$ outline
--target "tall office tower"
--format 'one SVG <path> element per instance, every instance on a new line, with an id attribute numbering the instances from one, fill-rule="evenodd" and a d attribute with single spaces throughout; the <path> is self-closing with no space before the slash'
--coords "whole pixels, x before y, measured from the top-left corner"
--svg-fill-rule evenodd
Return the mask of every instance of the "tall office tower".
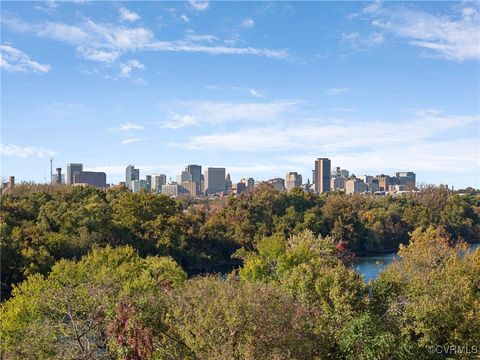
<path id="1" fill-rule="evenodd" d="M 225 168 L 208 168 L 205 172 L 204 178 L 205 194 L 207 195 L 219 192 L 224 192 L 226 187 L 225 176 L 226 172 Z"/>
<path id="2" fill-rule="evenodd" d="M 191 174 L 191 179 L 190 181 L 197 183 L 197 194 L 201 193 L 202 173 L 202 167 L 199 165 L 187 165 L 185 169 L 185 171 L 186 171 Z"/>
<path id="3" fill-rule="evenodd" d="M 75 172 L 73 178 L 73 184 L 81 184 L 90 185 L 98 188 L 105 189 L 106 187 L 106 173 L 104 172 L 88 172 L 90 171 L 85 172 L 81 171 L 83 172 Z"/>
<path id="4" fill-rule="evenodd" d="M 198 191 L 197 193 L 198 185 L 196 182 L 190 181 L 185 181 L 181 183 L 181 186 L 184 188 L 181 190 L 185 190 L 186 193 L 193 197 L 199 196 L 198 195 Z"/>
<path id="5" fill-rule="evenodd" d="M 151 191 L 155 193 L 161 193 L 161 189 L 162 185 L 166 184 L 166 175 L 162 174 L 158 175 L 159 174 L 153 174 L 152 177 L 151 187 Z"/>
<path id="6" fill-rule="evenodd" d="M 348 179 L 349 175 L 349 171 L 344 169 L 339 168 L 341 167 L 336 167 L 335 169 L 331 171 L 331 176 L 333 177 L 338 176 L 347 177 Z"/>
<path id="7" fill-rule="evenodd" d="M 65 182 L 65 174 L 62 174 L 61 170 L 63 169 L 61 168 L 56 168 L 56 172 L 52 174 L 51 181 L 52 184 L 64 184 Z"/>
<path id="8" fill-rule="evenodd" d="M 79 163 L 67 163 L 66 169 L 67 175 L 67 184 L 73 184 L 74 182 L 74 175 L 75 173 L 79 173 L 83 171 L 83 164 Z"/>
<path id="9" fill-rule="evenodd" d="M 331 178 L 331 190 L 345 190 L 345 185 L 348 178 L 347 178 L 343 176 L 335 176 Z"/>
<path id="10" fill-rule="evenodd" d="M 185 181 L 192 181 L 192 174 L 185 170 L 186 171 L 183 171 L 179 174 L 177 176 L 177 183 L 180 184 Z"/>
<path id="11" fill-rule="evenodd" d="M 416 186 L 416 174 L 413 172 L 397 172 L 396 175 L 396 181 L 398 185 L 406 185 L 409 190 L 413 190 Z"/>
<path id="12" fill-rule="evenodd" d="M 302 176 L 300 175 L 296 172 L 288 172 L 286 175 L 285 183 L 286 191 L 290 191 L 294 188 L 301 187 L 302 183 Z"/>
<path id="13" fill-rule="evenodd" d="M 231 192 L 232 190 L 232 183 L 230 174 L 227 174 L 227 175 L 225 179 L 225 183 L 226 189 L 227 192 Z"/>
<path id="14" fill-rule="evenodd" d="M 131 183 L 131 188 L 132 192 L 136 193 L 142 191 L 140 190 L 144 190 L 148 191 L 148 185 L 147 181 L 142 179 L 143 180 L 132 180 Z"/>
<path id="15" fill-rule="evenodd" d="M 162 185 L 162 189 L 161 190 L 162 194 L 169 196 L 176 197 L 181 194 L 181 185 L 180 185 L 176 183 L 168 183 L 170 184 L 166 184 Z"/>
<path id="16" fill-rule="evenodd" d="M 150 175 L 146 175 L 147 189 L 148 192 L 151 192 L 152 186 L 151 188 L 152 180 L 152 176 Z"/>
<path id="17" fill-rule="evenodd" d="M 128 165 L 126 168 L 126 174 L 125 183 L 127 188 L 132 189 L 131 184 L 132 181 L 141 179 L 140 178 L 140 176 L 139 169 L 134 169 L 136 168 L 132 165 Z"/>
<path id="18" fill-rule="evenodd" d="M 331 163 L 330 159 L 326 158 L 318 158 L 315 162 L 314 178 L 315 190 L 316 193 L 319 194 L 330 191 L 331 179 Z"/>
<path id="19" fill-rule="evenodd" d="M 61 170 L 63 169 L 59 168 L 56 168 L 56 172 L 55 181 L 56 184 L 61 184 L 62 182 L 62 177 Z"/>

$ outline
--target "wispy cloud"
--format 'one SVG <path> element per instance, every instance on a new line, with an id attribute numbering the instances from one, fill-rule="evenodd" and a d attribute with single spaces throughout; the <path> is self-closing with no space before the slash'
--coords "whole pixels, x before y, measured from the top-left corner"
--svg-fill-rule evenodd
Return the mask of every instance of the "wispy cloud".
<path id="1" fill-rule="evenodd" d="M 27 73 L 31 72 L 38 73 L 47 73 L 51 70 L 51 66 L 47 64 L 41 64 L 33 60 L 27 55 L 23 52 L 17 49 L 12 46 L 7 44 L 2 44 L 4 45 L 0 45 L 0 68 L 5 71 L 12 72 L 20 72 Z"/>
<path id="2" fill-rule="evenodd" d="M 326 95 L 333 96 L 348 92 L 350 90 L 347 88 L 330 88 L 332 89 L 328 89 L 325 93 Z"/>
<path id="3" fill-rule="evenodd" d="M 128 138 L 130 139 L 126 139 L 122 141 L 122 144 L 129 144 L 139 142 L 147 139 L 145 138 Z"/>
<path id="4" fill-rule="evenodd" d="M 133 131 L 144 130 L 145 128 L 145 126 L 139 124 L 133 123 L 126 123 L 118 126 L 107 129 L 110 131 L 119 132 L 126 132 Z"/>
<path id="5" fill-rule="evenodd" d="M 178 129 L 183 127 L 195 125 L 197 124 L 197 120 L 192 116 L 187 114 L 184 115 L 173 112 L 169 112 L 168 115 L 168 119 L 164 121 L 161 123 L 162 127 L 172 129 Z"/>
<path id="6" fill-rule="evenodd" d="M 215 125 L 228 122 L 234 122 L 238 121 L 246 123 L 246 122 L 263 123 L 273 121 L 277 121 L 293 112 L 299 103 L 299 101 L 289 100 L 284 101 L 262 102 L 240 102 L 236 103 L 232 102 L 204 101 L 183 101 L 161 105 L 169 109 L 167 115 L 168 119 L 160 124 L 164 127 L 175 129 L 187 126 L 203 124 L 210 125 Z"/>
<path id="7" fill-rule="evenodd" d="M 358 32 L 353 32 L 349 33 L 342 33 L 342 42 L 347 43 L 356 49 L 363 49 L 372 48 L 378 46 L 383 43 L 385 39 L 383 34 L 378 32 L 373 32 L 367 35 L 363 35 Z"/>
<path id="8" fill-rule="evenodd" d="M 480 18 L 479 9 L 472 3 L 466 2 L 454 5 L 449 15 L 440 15 L 412 9 L 402 5 L 390 4 L 383 6 L 379 1 L 364 8 L 363 13 L 371 24 L 382 31 L 404 39 L 411 45 L 422 48 L 427 51 L 423 55 L 458 61 L 480 58 Z"/>
<path id="9" fill-rule="evenodd" d="M 106 23 L 99 23 L 89 19 L 75 25 L 56 22 L 47 22 L 35 24 L 28 23 L 8 15 L 3 15 L 2 23 L 19 32 L 32 34 L 38 37 L 47 38 L 69 44 L 74 46 L 78 55 L 86 59 L 99 62 L 111 63 L 117 61 L 121 55 L 127 52 L 146 51 L 161 51 L 195 53 L 204 53 L 212 55 L 252 55 L 273 58 L 289 58 L 288 50 L 284 49 L 276 50 L 264 48 L 226 46 L 222 40 L 210 35 L 201 37 L 188 32 L 184 38 L 176 40 L 157 40 L 154 33 L 148 28 L 143 26 L 129 26 Z"/>
<path id="10" fill-rule="evenodd" d="M 285 122 L 276 126 L 271 125 L 248 127 L 234 131 L 223 131 L 212 134 L 192 136 L 185 143 L 172 143 L 171 145 L 198 151 L 219 151 L 248 152 L 271 151 L 279 154 L 304 152 L 306 148 L 312 152 L 344 159 L 350 156 L 356 157 L 365 155 L 365 160 L 379 158 L 378 162 L 388 169 L 393 161 L 418 165 L 416 157 L 428 158 L 431 163 L 423 165 L 432 169 L 438 169 L 441 165 L 441 157 L 446 157 L 453 168 L 477 167 L 479 146 L 478 139 L 451 135 L 455 131 L 462 131 L 470 133 L 478 132 L 479 116 L 445 115 L 428 111 L 420 111 L 398 122 L 371 120 L 350 120 L 340 121 L 336 119 L 321 118 L 316 120 L 298 117 L 297 122 L 303 126 L 293 126 Z M 449 141 L 444 138 L 444 134 L 449 134 Z M 459 147 L 458 151 L 453 150 L 455 146 Z M 444 148 L 451 150 L 450 155 Z M 459 164 L 452 164 L 457 160 Z"/>
<path id="11" fill-rule="evenodd" d="M 119 10 L 120 15 L 120 19 L 123 21 L 133 22 L 138 21 L 141 17 L 136 13 L 124 7 L 120 7 Z"/>
<path id="12" fill-rule="evenodd" d="M 255 97 L 259 98 L 262 97 L 262 94 L 258 91 L 255 89 L 249 89 L 250 94 Z"/>
<path id="13" fill-rule="evenodd" d="M 121 63 L 120 66 L 120 76 L 123 77 L 129 77 L 133 69 L 145 69 L 145 65 L 139 61 L 135 59 L 131 59 L 125 63 Z"/>
<path id="14" fill-rule="evenodd" d="M 32 157 L 46 158 L 54 155 L 55 153 L 54 151 L 40 147 L 30 146 L 25 146 L 10 144 L 0 144 L 0 154 L 3 156 L 9 156 L 25 158 Z"/>
<path id="15" fill-rule="evenodd" d="M 203 1 L 193 0 L 189 0 L 188 2 L 191 7 L 197 11 L 204 11 L 208 9 L 209 7 L 209 1 Z"/>
<path id="16" fill-rule="evenodd" d="M 247 18 L 242 21 L 242 26 L 245 28 L 250 28 L 254 27 L 255 23 L 255 21 L 251 18 Z"/>

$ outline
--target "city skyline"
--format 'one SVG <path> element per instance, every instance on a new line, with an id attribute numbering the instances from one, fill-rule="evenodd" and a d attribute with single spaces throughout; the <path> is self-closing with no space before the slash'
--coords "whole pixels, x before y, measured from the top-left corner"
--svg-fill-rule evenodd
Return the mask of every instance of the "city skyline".
<path id="1" fill-rule="evenodd" d="M 480 183 L 480 129 L 479 2 L 413 3 L 346 3 L 308 2 L 295 3 L 233 2 L 48 2 L 3 2 L 1 16 L 2 43 L 1 176 L 15 175 L 17 180 L 48 181 L 52 155 L 54 168 L 81 161 L 85 171 L 106 172 L 108 183 L 116 183 L 125 178 L 125 166 L 133 163 L 144 174 L 163 173 L 174 180 L 185 164 L 199 164 L 203 167 L 225 167 L 234 180 L 246 177 L 269 179 L 294 171 L 312 182 L 313 160 L 321 156 L 331 159 L 332 168 L 339 166 L 356 175 L 394 174 L 399 171 L 415 171 L 418 183 L 452 185 L 456 188 L 478 187 Z"/>

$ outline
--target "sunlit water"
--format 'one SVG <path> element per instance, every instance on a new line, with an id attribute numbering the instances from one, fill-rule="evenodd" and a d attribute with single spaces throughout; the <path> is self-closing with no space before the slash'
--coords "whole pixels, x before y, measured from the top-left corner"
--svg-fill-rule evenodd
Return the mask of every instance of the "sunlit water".
<path id="1" fill-rule="evenodd" d="M 379 255 L 362 257 L 356 259 L 353 265 L 356 271 L 363 275 L 366 282 L 377 278 L 380 272 L 398 256 L 395 252 L 388 253 Z M 479 247 L 479 243 L 471 245 L 472 251 L 478 247 Z"/>

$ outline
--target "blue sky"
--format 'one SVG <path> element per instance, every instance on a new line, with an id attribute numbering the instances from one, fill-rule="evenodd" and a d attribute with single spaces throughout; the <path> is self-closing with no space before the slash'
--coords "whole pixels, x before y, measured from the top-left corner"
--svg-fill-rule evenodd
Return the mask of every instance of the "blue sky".
<path id="1" fill-rule="evenodd" d="M 107 172 L 107 182 L 114 183 L 124 179 L 124 169 L 130 162 L 140 168 L 142 179 L 146 174 L 164 173 L 173 178 L 189 163 L 210 166 L 225 166 L 234 180 L 246 177 L 265 179 L 295 170 L 310 179 L 315 157 L 330 157 L 334 166 L 342 166 L 357 175 L 415 171 L 418 182 L 480 187 L 480 53 L 480 2 L 197 2 L 60 2 L 2 2 L 1 19 L 1 176 L 15 175 L 18 180 L 43 181 L 50 168 L 49 159 L 65 170 L 66 162 L 83 162 L 86 169 Z"/>

